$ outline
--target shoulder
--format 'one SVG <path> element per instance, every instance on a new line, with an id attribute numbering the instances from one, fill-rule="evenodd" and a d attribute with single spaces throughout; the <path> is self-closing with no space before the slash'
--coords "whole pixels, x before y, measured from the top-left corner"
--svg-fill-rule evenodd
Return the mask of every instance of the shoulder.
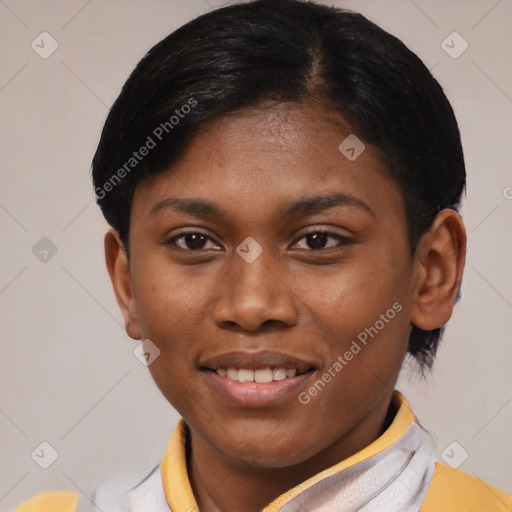
<path id="1" fill-rule="evenodd" d="M 17 507 L 13 512 L 45 512 L 49 511 L 56 512 L 75 512 L 78 510 L 78 506 L 80 495 L 77 493 L 65 491 L 57 491 L 55 492 L 47 492 L 39 494 L 27 500 Z"/>
<path id="2" fill-rule="evenodd" d="M 474 476 L 436 461 L 434 473 L 429 490 L 419 512 L 512 512 L 512 498 L 502 491 Z"/>
<path id="3" fill-rule="evenodd" d="M 65 491 L 46 492 L 36 495 L 15 508 L 12 512 L 95 512 L 102 510 L 110 512 L 144 512 L 148 510 L 155 512 L 166 512 L 170 510 L 167 504 L 161 478 L 160 466 L 158 465 L 140 481 L 134 486 L 123 485 L 123 492 L 111 485 L 106 484 L 85 495 L 73 492 Z"/>
<path id="4" fill-rule="evenodd" d="M 44 492 L 36 495 L 25 501 L 11 512 L 96 512 L 100 510 L 111 512 L 126 512 L 130 511 L 126 502 L 125 496 L 120 496 L 113 497 L 105 492 L 100 488 L 87 496 L 79 493 L 68 491 L 60 491 Z"/>

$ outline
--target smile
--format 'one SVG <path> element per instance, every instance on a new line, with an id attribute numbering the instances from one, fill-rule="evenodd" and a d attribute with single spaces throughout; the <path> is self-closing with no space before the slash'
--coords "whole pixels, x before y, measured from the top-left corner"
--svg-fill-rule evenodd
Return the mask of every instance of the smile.
<path id="1" fill-rule="evenodd" d="M 217 375 L 235 381 L 242 382 L 269 383 L 275 381 L 281 381 L 286 379 L 295 377 L 298 373 L 296 368 L 287 369 L 278 367 L 274 368 L 267 367 L 265 368 L 254 370 L 253 369 L 219 368 L 216 371 Z"/>
<path id="2" fill-rule="evenodd" d="M 208 385 L 223 401 L 227 401 L 230 405 L 245 408 L 269 407 L 277 405 L 299 393 L 301 388 L 317 368 L 314 364 L 289 355 L 273 352 L 248 353 L 244 352 L 233 352 L 201 361 L 200 370 L 205 377 Z"/>

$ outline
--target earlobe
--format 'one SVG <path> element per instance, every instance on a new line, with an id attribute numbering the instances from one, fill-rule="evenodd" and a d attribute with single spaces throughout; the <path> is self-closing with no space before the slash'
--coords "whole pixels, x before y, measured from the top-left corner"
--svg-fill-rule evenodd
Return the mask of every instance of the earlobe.
<path id="1" fill-rule="evenodd" d="M 136 306 L 131 277 L 130 266 L 126 252 L 122 242 L 116 230 L 110 229 L 106 234 L 104 240 L 105 258 L 107 267 L 113 287 L 117 302 L 122 312 L 127 334 L 133 339 L 140 340 L 141 336 L 136 310 Z"/>
<path id="2" fill-rule="evenodd" d="M 465 262 L 466 244 L 466 232 L 461 218 L 457 212 L 446 208 L 437 215 L 430 230 L 421 239 L 416 250 L 416 279 L 414 292 L 415 300 L 412 312 L 411 321 L 414 325 L 424 330 L 432 330 L 442 326 L 450 319 L 460 286 Z"/>

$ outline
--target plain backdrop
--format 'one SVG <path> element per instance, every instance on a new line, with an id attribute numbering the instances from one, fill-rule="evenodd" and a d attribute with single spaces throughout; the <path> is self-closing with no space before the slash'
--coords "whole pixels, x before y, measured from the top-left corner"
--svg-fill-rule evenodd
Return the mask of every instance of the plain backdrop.
<path id="1" fill-rule="evenodd" d="M 107 226 L 95 204 L 90 178 L 90 165 L 107 112 L 132 68 L 151 46 L 186 21 L 223 4 L 212 0 L 71 0 L 1 0 L 0 4 L 1 54 L 0 85 L 1 131 L 0 234 L 1 238 L 0 295 L 2 354 L 0 362 L 0 510 L 8 510 L 38 491 L 60 489 L 89 493 L 93 488 L 122 474 L 137 481 L 159 462 L 178 416 L 154 385 L 148 371 L 132 353 L 137 343 L 127 338 L 104 264 L 103 236 Z M 512 59 L 512 2 L 508 0 L 347 0 L 332 3 L 357 10 L 404 41 L 430 68 L 445 90 L 458 117 L 467 164 L 468 189 L 462 213 L 469 235 L 468 256 L 461 299 L 449 324 L 433 371 L 423 380 L 414 368 L 405 367 L 398 386 L 406 395 L 420 420 L 435 436 L 439 459 L 458 464 L 460 468 L 512 494 L 512 381 L 510 365 L 512 358 L 512 187 Z M 48 469 L 42 469 L 35 461 L 41 442 L 48 442 L 59 456 Z M 57 44 L 58 48 L 45 59 L 39 55 Z"/>

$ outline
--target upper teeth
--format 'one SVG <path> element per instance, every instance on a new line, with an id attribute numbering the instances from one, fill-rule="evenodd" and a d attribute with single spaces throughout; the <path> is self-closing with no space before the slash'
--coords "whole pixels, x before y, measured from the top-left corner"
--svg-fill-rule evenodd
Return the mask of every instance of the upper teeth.
<path id="1" fill-rule="evenodd" d="M 228 368 L 229 369 L 220 368 L 216 370 L 216 373 L 221 376 L 233 380 L 241 382 L 247 382 L 268 383 L 275 380 L 279 381 L 288 378 L 296 377 L 297 369 L 272 368 L 268 368 L 258 369 L 259 370 Z"/>

